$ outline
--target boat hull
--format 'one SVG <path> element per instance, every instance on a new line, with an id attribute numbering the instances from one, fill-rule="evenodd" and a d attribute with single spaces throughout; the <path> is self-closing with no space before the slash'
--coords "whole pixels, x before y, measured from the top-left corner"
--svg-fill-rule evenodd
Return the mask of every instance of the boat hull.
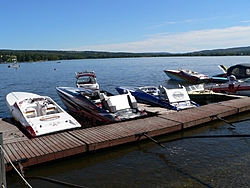
<path id="1" fill-rule="evenodd" d="M 229 85 L 227 83 L 223 84 L 218 84 L 212 87 L 212 90 L 215 92 L 221 93 L 234 94 L 244 96 L 250 96 L 250 79 L 246 79 L 245 81 L 240 81 L 234 84 L 234 89 L 232 90 L 229 89 Z"/>

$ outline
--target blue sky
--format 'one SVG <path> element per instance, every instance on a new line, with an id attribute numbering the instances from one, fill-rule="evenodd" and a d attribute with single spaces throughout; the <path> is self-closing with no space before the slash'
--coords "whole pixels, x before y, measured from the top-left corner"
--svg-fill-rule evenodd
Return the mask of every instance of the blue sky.
<path id="1" fill-rule="evenodd" d="M 225 0 L 115 0 L 53 0 L 47 1 L 25 0 L 1 0 L 0 37 L 0 49 L 25 50 L 71 50 L 82 51 L 91 50 L 96 51 L 127 52 L 165 52 L 178 53 L 211 49 L 250 46 L 250 0 L 244 0 L 231 1 Z"/>

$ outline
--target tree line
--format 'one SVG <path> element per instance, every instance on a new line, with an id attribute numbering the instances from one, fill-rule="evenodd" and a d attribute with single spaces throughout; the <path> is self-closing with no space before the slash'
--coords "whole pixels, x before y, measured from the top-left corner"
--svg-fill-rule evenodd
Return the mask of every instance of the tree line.
<path id="1" fill-rule="evenodd" d="M 64 51 L 42 50 L 0 50 L 0 62 L 12 62 L 15 56 L 18 62 L 26 62 L 49 61 L 65 60 L 76 59 L 86 59 L 109 58 L 125 58 L 148 57 L 160 57 L 183 56 L 236 56 L 243 55 L 247 56 L 250 55 L 250 47 L 239 47 L 237 48 L 220 49 L 212 50 L 205 50 L 196 52 L 182 53 L 170 53 L 166 52 L 152 53 L 137 53 L 115 52 L 110 52 L 88 51 Z"/>
<path id="2" fill-rule="evenodd" d="M 12 61 L 13 57 L 14 56 L 15 56 L 18 62 L 27 62 L 48 61 L 62 60 L 77 59 L 86 59 L 107 58 L 113 58 L 144 57 L 153 57 L 161 56 L 164 54 L 143 53 L 126 53 L 120 52 L 116 53 L 110 52 L 106 52 L 86 51 L 82 51 L 84 52 L 78 51 L 44 51 L 46 50 L 40 51 L 41 50 L 37 51 L 30 50 L 26 51 L 22 50 L 0 50 L 1 60 L 1 62 L 5 62 Z"/>

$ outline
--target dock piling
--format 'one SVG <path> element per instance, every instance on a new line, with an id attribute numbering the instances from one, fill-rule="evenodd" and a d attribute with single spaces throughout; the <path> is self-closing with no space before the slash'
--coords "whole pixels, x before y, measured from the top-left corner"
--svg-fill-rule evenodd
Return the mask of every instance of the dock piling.
<path id="1" fill-rule="evenodd" d="M 1 184 L 1 188 L 5 188 L 7 187 L 6 180 L 6 174 L 4 161 L 4 157 L 3 144 L 3 139 L 2 132 L 0 132 L 0 168 L 1 172 L 0 170 L 1 174 L 0 172 L 1 176 L 0 183 Z"/>

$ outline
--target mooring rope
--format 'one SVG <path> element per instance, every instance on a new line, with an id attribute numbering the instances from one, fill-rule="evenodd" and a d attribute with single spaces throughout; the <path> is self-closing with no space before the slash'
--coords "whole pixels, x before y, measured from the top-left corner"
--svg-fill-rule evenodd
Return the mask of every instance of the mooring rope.
<path id="1" fill-rule="evenodd" d="M 81 188 L 88 188 L 84 186 L 83 186 L 70 183 L 58 180 L 56 180 L 54 179 L 41 176 L 28 176 L 25 178 L 30 179 L 38 179 L 54 183 L 70 187 Z"/>
<path id="2" fill-rule="evenodd" d="M 205 138 L 209 138 L 207 139 L 212 138 L 239 138 L 246 137 L 250 137 L 250 134 L 243 134 L 241 135 L 205 135 L 195 136 L 191 136 L 176 138 L 161 142 L 161 143 L 165 143 L 170 142 L 181 140 L 188 139 Z"/>
<path id="3" fill-rule="evenodd" d="M 15 166 L 10 159 L 6 152 L 2 146 L 3 145 L 0 145 L 0 149 L 1 149 L 8 160 L 12 166 L 18 174 L 23 180 L 28 187 L 32 188 L 32 187 L 25 179 Z"/>

